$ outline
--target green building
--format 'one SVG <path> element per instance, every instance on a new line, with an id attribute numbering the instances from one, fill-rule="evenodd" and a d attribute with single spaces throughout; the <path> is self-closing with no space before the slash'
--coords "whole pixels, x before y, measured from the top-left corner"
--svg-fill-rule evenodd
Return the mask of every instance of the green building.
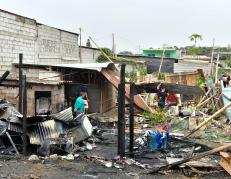
<path id="1" fill-rule="evenodd" d="M 157 57 L 162 57 L 163 51 L 164 53 L 164 57 L 167 58 L 177 58 L 177 50 L 175 49 L 145 49 L 143 50 L 143 54 L 144 56 Z"/>

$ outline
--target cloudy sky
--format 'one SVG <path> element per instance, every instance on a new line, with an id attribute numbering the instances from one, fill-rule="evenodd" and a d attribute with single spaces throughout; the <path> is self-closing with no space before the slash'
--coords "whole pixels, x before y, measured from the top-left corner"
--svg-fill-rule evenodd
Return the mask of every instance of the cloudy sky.
<path id="1" fill-rule="evenodd" d="M 83 38 L 84 44 L 88 36 L 92 36 L 100 46 L 112 47 L 112 33 L 115 33 L 115 39 L 117 51 L 129 50 L 137 53 L 139 49 L 154 47 L 155 48 L 160 47 L 164 44 L 175 46 L 184 46 L 194 44 L 187 38 L 193 33 L 198 33 L 203 35 L 203 41 L 197 43 L 202 46 L 211 46 L 214 37 L 217 45 L 222 46 L 226 46 L 231 43 L 231 0 L 0 0 L 0 8 L 12 12 L 35 19 L 41 23 L 71 31 L 78 32 L 80 27 L 83 29 Z"/>

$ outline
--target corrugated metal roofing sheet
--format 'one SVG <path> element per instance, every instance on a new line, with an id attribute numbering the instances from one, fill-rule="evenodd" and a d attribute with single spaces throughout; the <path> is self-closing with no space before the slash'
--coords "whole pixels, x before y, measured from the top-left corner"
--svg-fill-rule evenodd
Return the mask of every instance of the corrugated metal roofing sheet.
<path id="1" fill-rule="evenodd" d="M 209 62 L 199 61 L 181 61 L 178 63 L 174 63 L 174 73 L 189 72 L 193 72 L 198 70 L 199 69 L 204 69 L 202 70 L 206 73 L 209 73 L 211 70 L 211 64 Z"/>
<path id="2" fill-rule="evenodd" d="M 74 120 L 72 112 L 72 107 L 70 107 L 62 111 L 55 114 L 49 115 L 52 117 L 58 120 L 64 121 L 65 122 L 69 122 Z"/>
<path id="3" fill-rule="evenodd" d="M 91 63 L 75 64 L 55 64 L 50 66 L 54 67 L 58 67 L 71 68 L 82 69 L 86 69 L 98 71 L 100 72 L 102 69 L 103 68 L 107 68 L 110 64 L 114 64 L 113 63 L 107 62 L 105 63 Z"/>
<path id="4" fill-rule="evenodd" d="M 63 126 L 61 122 L 58 122 L 53 120 L 49 120 L 47 121 L 46 121 L 39 123 L 38 124 L 33 126 L 28 134 L 29 136 L 30 144 L 41 144 L 43 143 L 45 139 L 53 139 L 58 138 L 61 133 L 63 133 Z"/>
<path id="5" fill-rule="evenodd" d="M 85 63 L 79 64 L 81 63 L 69 64 L 52 64 L 46 65 L 42 64 L 38 64 L 24 63 L 23 66 L 30 66 L 45 67 L 49 67 L 66 68 L 79 69 L 83 69 L 94 70 L 100 72 L 103 68 L 107 68 L 109 67 L 115 69 L 115 64 L 110 62 L 105 62 L 103 63 Z M 19 64 L 18 63 L 14 63 L 12 64 L 16 66 L 17 68 Z"/>

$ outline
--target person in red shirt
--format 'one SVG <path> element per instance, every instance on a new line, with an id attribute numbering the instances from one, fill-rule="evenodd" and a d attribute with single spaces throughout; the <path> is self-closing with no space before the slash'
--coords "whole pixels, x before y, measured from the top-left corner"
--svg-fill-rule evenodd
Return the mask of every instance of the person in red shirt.
<path id="1" fill-rule="evenodd" d="M 167 96 L 167 102 L 168 106 L 176 106 L 177 104 L 177 98 L 176 94 L 172 93 L 168 93 L 170 94 Z"/>

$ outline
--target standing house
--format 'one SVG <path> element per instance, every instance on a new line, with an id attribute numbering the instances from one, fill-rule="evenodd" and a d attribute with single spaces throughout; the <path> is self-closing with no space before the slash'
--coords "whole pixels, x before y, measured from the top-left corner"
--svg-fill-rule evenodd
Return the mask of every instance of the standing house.
<path id="1" fill-rule="evenodd" d="M 27 102 L 28 110 L 28 115 L 32 115 L 49 111 L 56 112 L 61 110 L 68 106 L 68 102 L 77 96 L 76 92 L 81 85 L 86 85 L 89 89 L 89 95 L 92 99 L 90 106 L 90 112 L 104 112 L 115 105 L 113 93 L 114 89 L 105 79 L 100 73 L 100 68 L 109 68 L 109 64 L 97 68 L 97 70 L 93 69 L 89 69 L 87 63 L 94 63 L 97 56 L 98 51 L 95 51 L 93 56 L 89 55 L 89 49 L 82 49 L 82 59 L 80 60 L 79 55 L 78 34 L 49 26 L 36 22 L 36 20 L 15 14 L 0 9 L 0 76 L 7 70 L 11 71 L 10 74 L 0 87 L 0 98 L 5 99 L 17 105 L 18 105 L 18 71 L 19 53 L 23 53 L 23 73 L 27 75 L 28 86 L 27 91 L 28 97 Z M 103 102 L 104 99 L 108 101 Z M 83 65 L 80 67 L 77 65 Z"/>
<path id="2" fill-rule="evenodd" d="M 145 49 L 143 50 L 143 54 L 144 56 L 155 57 L 162 57 L 162 56 L 164 52 L 164 58 L 178 58 L 177 50 L 173 48 L 171 49 Z"/>

